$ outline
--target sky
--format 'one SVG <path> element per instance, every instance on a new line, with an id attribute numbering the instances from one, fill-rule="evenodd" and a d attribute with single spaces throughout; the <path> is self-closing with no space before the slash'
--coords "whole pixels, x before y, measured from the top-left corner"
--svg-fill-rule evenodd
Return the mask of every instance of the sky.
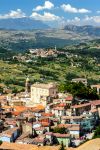
<path id="1" fill-rule="evenodd" d="M 67 24 L 86 25 L 93 25 L 100 26 L 100 0 L 0 0 L 0 19 L 16 18 L 20 18 L 27 17 L 37 20 L 40 20 L 48 24 L 53 25 L 59 26 L 63 26 Z"/>

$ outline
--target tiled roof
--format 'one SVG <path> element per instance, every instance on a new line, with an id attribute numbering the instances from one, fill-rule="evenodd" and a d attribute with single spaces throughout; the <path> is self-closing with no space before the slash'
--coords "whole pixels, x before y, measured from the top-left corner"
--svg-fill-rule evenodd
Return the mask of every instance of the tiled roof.
<path id="1" fill-rule="evenodd" d="M 50 113 L 42 113 L 42 117 L 43 116 L 51 117 L 55 115 L 51 113 Z"/>
<path id="2" fill-rule="evenodd" d="M 80 108 L 92 105 L 89 103 L 84 103 L 86 104 L 74 105 L 70 107 L 73 108 Z"/>
<path id="3" fill-rule="evenodd" d="M 90 102 L 91 104 L 92 105 L 96 105 L 94 106 L 99 105 L 100 105 L 100 100 L 95 100 Z"/>
<path id="4" fill-rule="evenodd" d="M 58 138 L 61 138 L 70 137 L 70 134 L 62 134 L 58 133 L 54 133 L 52 134 Z"/>
<path id="5" fill-rule="evenodd" d="M 53 135 L 53 133 L 51 132 L 46 132 L 45 135 Z"/>
<path id="6" fill-rule="evenodd" d="M 67 105 L 65 103 L 62 103 L 58 104 L 58 107 L 65 107 Z"/>
<path id="7" fill-rule="evenodd" d="M 47 122 L 43 122 L 41 123 L 43 127 L 49 127 L 49 123 Z"/>
<path id="8" fill-rule="evenodd" d="M 94 113 L 99 111 L 96 109 L 91 109 L 90 112 L 93 113 Z"/>
<path id="9" fill-rule="evenodd" d="M 64 127 L 69 129 L 70 130 L 74 130 L 72 131 L 76 130 L 80 130 L 80 125 L 78 124 L 59 124 L 58 127 L 60 128 Z"/>
<path id="10" fill-rule="evenodd" d="M 73 96 L 67 96 L 66 99 L 66 101 L 72 101 L 73 100 Z"/>
<path id="11" fill-rule="evenodd" d="M 21 112 L 19 111 L 13 111 L 12 114 L 13 115 L 17 116 L 21 114 Z"/>
<path id="12" fill-rule="evenodd" d="M 0 100 L 6 100 L 8 98 L 4 95 L 0 95 Z"/>
<path id="13" fill-rule="evenodd" d="M 67 128 L 71 126 L 71 124 L 60 124 L 56 127 L 63 128 L 61 127 Z"/>

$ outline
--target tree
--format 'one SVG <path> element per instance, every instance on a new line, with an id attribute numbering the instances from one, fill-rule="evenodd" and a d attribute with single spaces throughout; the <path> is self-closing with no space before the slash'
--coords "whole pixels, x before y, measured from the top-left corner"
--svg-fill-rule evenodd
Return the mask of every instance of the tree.
<path id="1" fill-rule="evenodd" d="M 66 91 L 70 93 L 75 97 L 79 97 L 83 99 L 88 99 L 93 100 L 91 99 L 95 100 L 93 99 L 99 99 L 99 97 L 95 90 L 91 89 L 91 87 L 90 86 L 86 86 L 82 83 L 81 82 L 77 83 L 67 82 L 65 83 L 61 83 L 58 88 L 59 90 L 59 91 L 63 92 L 67 92 Z"/>
<path id="2" fill-rule="evenodd" d="M 0 139 L 0 145 L 3 143 Z"/>
<path id="3" fill-rule="evenodd" d="M 67 132 L 66 133 L 66 128 L 65 127 L 59 128 L 60 127 L 55 127 L 53 130 L 54 133 L 66 134 Z"/>
<path id="4" fill-rule="evenodd" d="M 63 142 L 62 141 L 61 146 L 59 150 L 65 150 Z"/>
<path id="5" fill-rule="evenodd" d="M 94 134 L 93 138 L 100 138 L 100 124 L 95 131 Z"/>

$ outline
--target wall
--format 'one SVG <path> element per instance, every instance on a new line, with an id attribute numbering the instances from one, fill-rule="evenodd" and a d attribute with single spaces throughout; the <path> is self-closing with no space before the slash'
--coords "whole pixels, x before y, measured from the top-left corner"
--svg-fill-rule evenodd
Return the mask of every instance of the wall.
<path id="1" fill-rule="evenodd" d="M 71 137 L 79 138 L 80 136 L 80 132 L 78 131 L 70 131 Z"/>

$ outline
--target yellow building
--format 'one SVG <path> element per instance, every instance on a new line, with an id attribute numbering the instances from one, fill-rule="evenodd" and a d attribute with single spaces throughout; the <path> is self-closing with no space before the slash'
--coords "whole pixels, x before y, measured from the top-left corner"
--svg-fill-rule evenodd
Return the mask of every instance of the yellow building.
<path id="1" fill-rule="evenodd" d="M 31 101 L 33 101 L 35 105 L 36 104 L 43 104 L 45 107 L 47 103 L 49 103 L 50 98 L 57 98 L 57 93 L 58 93 L 56 84 L 52 83 L 46 84 L 41 84 L 35 83 L 37 84 L 33 84 L 31 87 Z"/>

